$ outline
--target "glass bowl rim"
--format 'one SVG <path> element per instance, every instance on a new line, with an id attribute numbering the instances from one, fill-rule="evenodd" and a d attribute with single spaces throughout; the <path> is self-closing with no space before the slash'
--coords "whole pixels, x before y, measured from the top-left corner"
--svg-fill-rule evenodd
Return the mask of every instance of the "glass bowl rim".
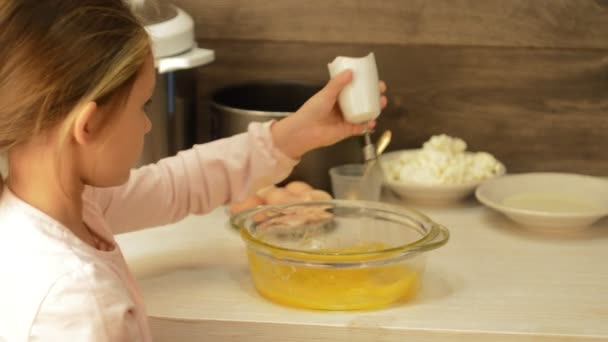
<path id="1" fill-rule="evenodd" d="M 328 200 L 326 201 L 308 201 L 298 202 L 282 205 L 270 205 L 260 206 L 239 212 L 230 217 L 230 226 L 239 231 L 242 238 L 248 246 L 253 248 L 262 253 L 273 255 L 278 252 L 283 254 L 282 259 L 287 255 L 291 256 L 291 261 L 305 261 L 309 263 L 327 263 L 336 258 L 333 262 L 356 263 L 378 260 L 398 258 L 408 255 L 438 248 L 447 243 L 450 234 L 446 227 L 437 223 L 421 212 L 415 209 L 385 203 L 356 200 Z M 375 211 L 381 213 L 397 214 L 427 226 L 427 230 L 421 238 L 409 243 L 393 247 L 378 250 L 362 252 L 333 252 L 292 249 L 283 247 L 268 243 L 254 236 L 245 226 L 245 221 L 256 213 L 275 208 L 279 210 L 295 206 L 331 206 L 335 208 L 356 208 Z M 321 257 L 326 259 L 321 260 L 309 259 L 313 257 Z M 345 256 L 349 260 L 342 260 Z"/>

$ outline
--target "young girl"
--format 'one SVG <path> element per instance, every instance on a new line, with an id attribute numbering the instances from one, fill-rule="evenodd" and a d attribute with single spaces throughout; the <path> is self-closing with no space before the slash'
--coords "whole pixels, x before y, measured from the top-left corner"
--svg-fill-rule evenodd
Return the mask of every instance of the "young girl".
<path id="1" fill-rule="evenodd" d="M 136 284 L 114 239 L 113 234 L 174 222 L 192 213 L 202 214 L 220 205 L 243 199 L 254 190 L 283 180 L 303 154 L 312 149 L 331 144 L 362 131 L 366 127 L 344 123 L 336 104 L 336 97 L 353 76 L 348 71 L 333 79 L 294 114 L 281 121 L 250 125 L 247 133 L 201 145 L 155 164 L 132 171 L 142 149 L 143 138 L 151 126 L 144 110 L 155 85 L 155 70 L 148 37 L 122 0 L 1 0 L 0 8 L 0 150 L 9 152 L 9 176 L 0 187 L 0 341 L 147 341 L 151 340 L 144 305 Z"/>

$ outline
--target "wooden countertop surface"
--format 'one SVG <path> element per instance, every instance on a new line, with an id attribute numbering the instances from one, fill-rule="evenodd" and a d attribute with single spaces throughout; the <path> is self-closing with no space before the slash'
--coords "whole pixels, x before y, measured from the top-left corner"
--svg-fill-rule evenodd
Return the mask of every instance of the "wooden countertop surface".
<path id="1" fill-rule="evenodd" d="M 120 235 L 117 239 L 142 288 L 156 341 L 293 341 L 405 341 L 438 341 L 448 339 L 455 341 L 608 341 L 608 219 L 602 220 L 586 231 L 568 236 L 547 236 L 526 231 L 499 214 L 471 200 L 456 207 L 443 208 L 417 207 L 436 221 L 448 227 L 452 236 L 447 245 L 429 253 L 422 292 L 413 302 L 383 310 L 363 312 L 329 312 L 301 310 L 275 305 L 257 294 L 249 277 L 244 246 L 238 234 L 228 228 L 225 208 L 220 208 L 207 215 L 190 217 L 176 224 Z"/>

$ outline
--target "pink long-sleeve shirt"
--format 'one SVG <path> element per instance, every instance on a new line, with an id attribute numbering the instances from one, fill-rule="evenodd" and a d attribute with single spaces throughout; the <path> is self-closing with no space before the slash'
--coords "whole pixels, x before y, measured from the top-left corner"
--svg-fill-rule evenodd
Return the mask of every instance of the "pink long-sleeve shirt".
<path id="1" fill-rule="evenodd" d="M 270 132 L 271 123 L 250 125 L 248 132 L 229 138 L 194 147 L 175 156 L 133 171 L 128 182 L 122 186 L 111 188 L 87 188 L 83 195 L 83 219 L 88 226 L 113 247 L 111 251 L 98 250 L 81 241 L 65 226 L 17 197 L 5 185 L 0 198 L 0 341 L 151 341 L 144 304 L 136 283 L 112 234 L 175 222 L 190 214 L 203 214 L 220 205 L 242 199 L 255 189 L 278 182 L 287 177 L 296 163 L 280 152 L 273 144 Z"/>

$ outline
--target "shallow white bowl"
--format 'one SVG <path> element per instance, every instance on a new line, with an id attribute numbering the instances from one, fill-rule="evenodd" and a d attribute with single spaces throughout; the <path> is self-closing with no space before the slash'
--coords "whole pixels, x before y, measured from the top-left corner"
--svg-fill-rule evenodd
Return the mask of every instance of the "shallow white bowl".
<path id="1" fill-rule="evenodd" d="M 391 152 L 381 155 L 380 159 L 380 163 L 385 173 L 385 178 L 384 182 L 385 186 L 391 190 L 404 200 L 421 203 L 440 204 L 451 203 L 465 198 L 471 195 L 474 191 L 483 181 L 478 181 L 459 184 L 441 184 L 433 185 L 411 182 L 397 181 L 388 176 L 387 168 L 387 163 L 412 155 L 421 150 L 417 149 L 409 149 L 407 150 L 400 150 Z M 500 164 L 500 170 L 495 177 L 504 175 L 506 171 L 504 165 Z M 464 152 L 472 154 L 474 152 Z"/>
<path id="2" fill-rule="evenodd" d="M 545 172 L 547 173 L 525 173 L 509 175 L 488 181 L 477 188 L 476 193 L 477 199 L 483 204 L 504 214 L 516 222 L 528 227 L 548 231 L 565 231 L 589 226 L 604 216 L 608 214 L 608 180 L 601 178 L 577 174 Z"/>

